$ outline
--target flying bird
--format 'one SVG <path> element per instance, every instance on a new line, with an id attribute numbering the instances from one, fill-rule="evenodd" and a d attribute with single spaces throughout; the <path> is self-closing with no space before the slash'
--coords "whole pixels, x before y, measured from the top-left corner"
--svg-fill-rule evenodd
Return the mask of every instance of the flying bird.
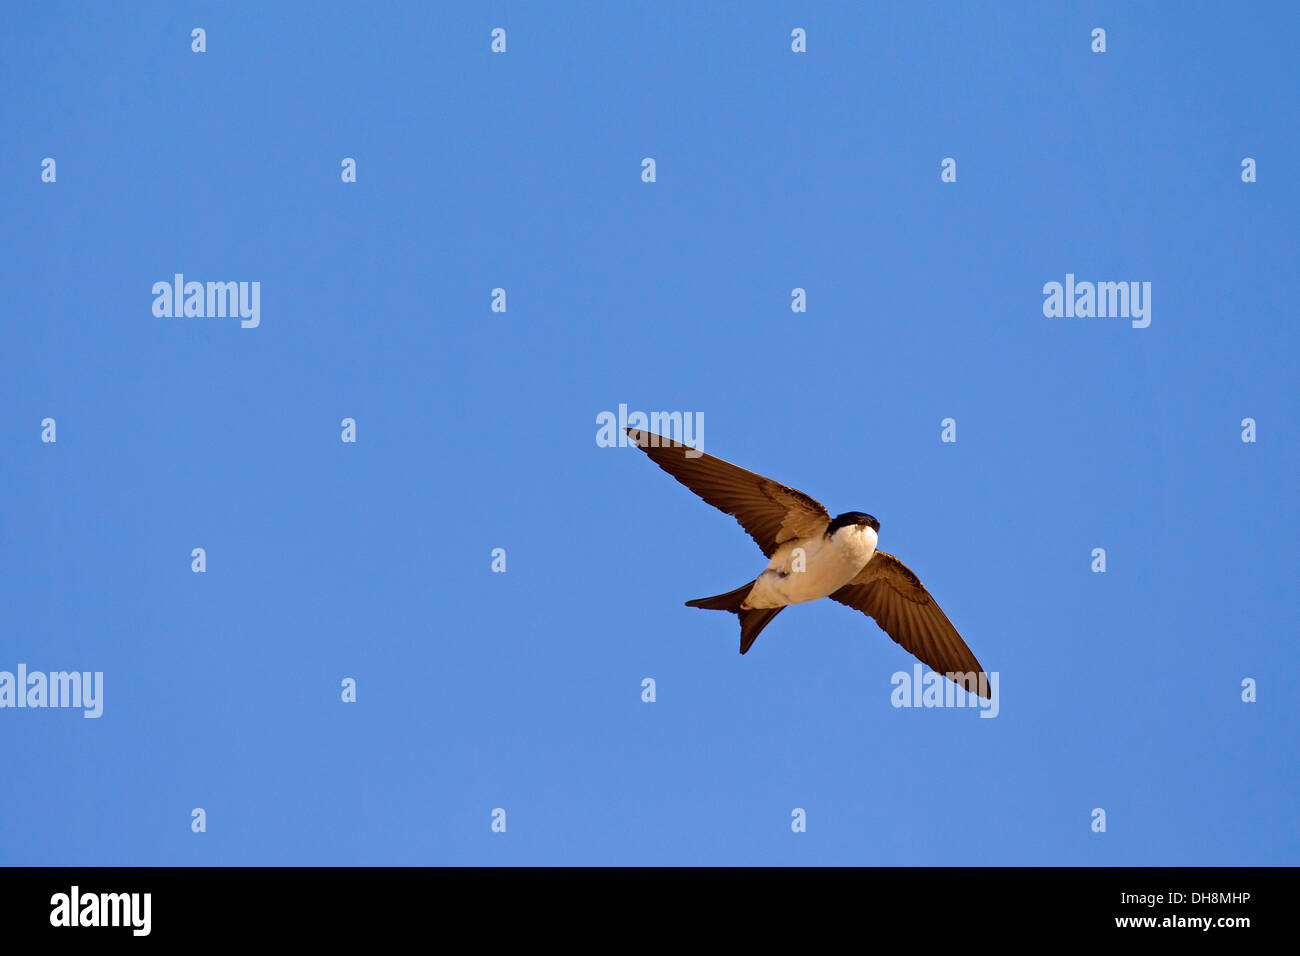
<path id="1" fill-rule="evenodd" d="M 954 626 L 914 573 L 893 555 L 877 549 L 879 524 L 874 516 L 853 510 L 832 517 L 824 506 L 807 494 L 672 440 L 638 429 L 626 428 L 627 434 L 659 467 L 711 505 L 736 518 L 770 562 L 755 579 L 729 592 L 686 602 L 686 606 L 731 612 L 738 616 L 741 630 L 740 653 L 746 654 L 760 633 L 785 606 L 827 598 L 869 615 L 898 644 L 936 672 L 982 697 L 990 697 L 988 677 Z"/>

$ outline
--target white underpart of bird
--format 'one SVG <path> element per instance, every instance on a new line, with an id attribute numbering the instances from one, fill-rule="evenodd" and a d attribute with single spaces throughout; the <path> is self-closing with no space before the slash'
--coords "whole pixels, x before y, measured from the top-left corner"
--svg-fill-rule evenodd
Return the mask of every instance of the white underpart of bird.
<path id="1" fill-rule="evenodd" d="M 832 536 L 821 534 L 788 542 L 780 546 L 763 572 L 759 575 L 741 608 L 772 608 L 813 601 L 827 597 L 852 581 L 873 557 L 878 543 L 878 533 L 868 525 L 848 525 L 837 529 Z"/>

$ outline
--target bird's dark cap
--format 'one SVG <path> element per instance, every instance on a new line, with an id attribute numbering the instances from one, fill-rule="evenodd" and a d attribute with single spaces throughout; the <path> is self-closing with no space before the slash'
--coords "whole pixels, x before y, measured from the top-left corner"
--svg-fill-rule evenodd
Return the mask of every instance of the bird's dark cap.
<path id="1" fill-rule="evenodd" d="M 865 525 L 870 527 L 878 533 L 880 525 L 877 519 L 872 515 L 860 512 L 850 511 L 838 515 L 830 522 L 826 534 L 833 535 L 840 527 L 859 525 Z"/>

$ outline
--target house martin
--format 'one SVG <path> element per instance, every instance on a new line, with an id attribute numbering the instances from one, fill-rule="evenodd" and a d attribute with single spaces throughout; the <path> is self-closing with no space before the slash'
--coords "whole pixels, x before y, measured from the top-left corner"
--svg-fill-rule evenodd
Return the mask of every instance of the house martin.
<path id="1" fill-rule="evenodd" d="M 915 574 L 893 555 L 877 549 L 879 522 L 870 514 L 850 510 L 832 518 L 825 507 L 807 494 L 672 440 L 639 429 L 626 428 L 627 434 L 658 466 L 711 505 L 736 518 L 770 562 L 755 579 L 729 592 L 686 602 L 687 606 L 736 613 L 741 627 L 740 654 L 745 654 L 762 631 L 785 606 L 827 598 L 869 615 L 898 644 L 936 672 L 981 697 L 990 697 L 988 677 L 966 643 Z"/>

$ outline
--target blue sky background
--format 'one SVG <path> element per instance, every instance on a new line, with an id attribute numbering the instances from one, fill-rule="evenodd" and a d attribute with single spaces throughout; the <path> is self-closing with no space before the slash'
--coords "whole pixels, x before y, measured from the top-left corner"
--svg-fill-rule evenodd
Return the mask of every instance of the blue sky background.
<path id="1" fill-rule="evenodd" d="M 1005 4 L 379 4 L 22 4 L 0 10 L 5 337 L 0 356 L 0 669 L 104 671 L 105 712 L 0 710 L 0 863 L 17 864 L 1297 864 L 1295 680 L 1297 123 L 1294 4 Z M 890 707 L 890 676 L 914 661 L 864 616 L 826 601 L 785 611 L 742 659 L 734 617 L 682 606 L 750 579 L 763 560 L 744 533 L 632 450 L 597 447 L 595 416 L 619 407 L 703 412 L 705 450 L 882 521 L 881 544 L 916 570 L 1000 684 L 1000 715 Z M 262 323 L 153 317 L 151 286 L 178 271 L 195 280 L 260 280 Z M 1153 321 L 1043 318 L 1041 287 L 1065 277 L 1152 282 Z M 488 52 L 495 26 L 509 31 L 506 55 Z M 341 158 L 357 158 L 358 183 L 340 182 Z M 957 419 L 958 443 L 940 443 L 940 420 Z M 807 29 L 808 53 L 790 52 L 791 28 Z M 1092 548 L 1107 549 L 1107 574 L 1089 572 Z M 342 678 L 358 680 L 358 703 L 339 701 Z M 807 288 L 808 313 L 790 312 L 792 288 Z M 490 573 L 492 548 L 507 549 L 507 574 Z M 1244 677 L 1259 680 L 1258 703 L 1240 702 Z M 508 833 L 490 832 L 492 808 L 508 810 Z M 357 419 L 358 443 L 339 441 L 343 417 Z M 191 573 L 191 548 L 207 549 L 208 572 Z M 508 290 L 508 313 L 488 309 L 495 286 Z M 1108 53 L 1089 51 L 1095 26 L 1108 30 Z M 939 181 L 944 156 L 958 160 L 957 183 Z M 1258 183 L 1239 180 L 1245 156 L 1258 160 Z M 189 51 L 194 26 L 207 29 L 207 53 Z M 39 441 L 44 417 L 57 419 L 57 444 Z M 1090 832 L 1092 808 L 1107 809 L 1107 833 Z M 657 680 L 658 702 L 641 702 L 641 678 Z M 208 832 L 190 832 L 193 807 L 207 810 Z M 57 159 L 57 183 L 39 181 L 45 156 Z M 644 156 L 657 159 L 657 183 L 640 181 Z M 793 807 L 807 810 L 808 832 L 791 833 Z M 1246 416 L 1258 420 L 1258 443 L 1239 439 Z"/>

